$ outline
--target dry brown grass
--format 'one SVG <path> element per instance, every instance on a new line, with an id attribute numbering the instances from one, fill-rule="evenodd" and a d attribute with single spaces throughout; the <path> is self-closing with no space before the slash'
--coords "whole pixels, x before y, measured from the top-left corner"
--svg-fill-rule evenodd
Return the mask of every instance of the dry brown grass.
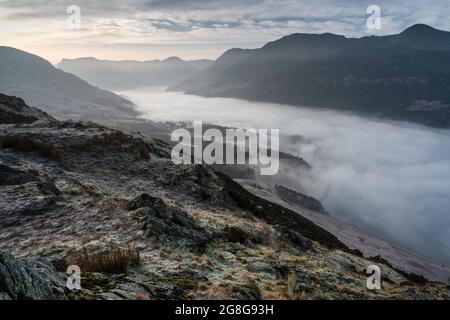
<path id="1" fill-rule="evenodd" d="M 135 300 L 153 300 L 153 298 L 143 293 L 137 293 L 135 298 L 137 299 Z"/>
<path id="2" fill-rule="evenodd" d="M 110 151 L 126 152 L 130 152 L 134 153 L 138 159 L 149 160 L 150 158 L 149 151 L 150 153 L 149 147 L 143 142 L 138 139 L 134 139 L 131 135 L 126 134 L 120 131 L 116 131 L 112 132 L 104 133 L 100 136 L 97 136 L 81 143 L 79 143 L 75 146 L 77 150 L 85 152 L 95 152 L 95 158 L 100 159 L 104 158 L 104 153 Z"/>
<path id="3" fill-rule="evenodd" d="M 27 136 L 23 135 L 13 135 L 5 138 L 2 144 L 2 148 L 12 149 L 17 151 L 26 152 L 36 152 L 41 156 L 45 158 L 59 163 L 66 167 L 72 167 L 69 161 L 64 160 L 60 152 L 54 144 L 45 142 L 37 141 Z"/>
<path id="4" fill-rule="evenodd" d="M 82 248 L 81 250 L 73 252 L 67 255 L 64 260 L 66 266 L 73 265 L 79 266 L 82 272 L 94 272 L 117 273 L 126 273 L 129 266 L 135 265 L 139 263 L 140 259 L 139 251 L 135 248 L 130 246 L 126 248 L 121 248 L 118 246 L 114 246 L 99 252 L 95 252 L 86 248 Z"/>
<path id="5" fill-rule="evenodd" d="M 292 274 L 288 276 L 287 283 L 287 289 L 286 294 L 289 300 L 299 300 L 300 296 L 296 291 L 297 281 L 297 279 L 295 275 Z"/>
<path id="6" fill-rule="evenodd" d="M 118 143 L 120 144 L 128 142 L 132 140 L 132 137 L 126 134 L 121 131 L 113 131 L 115 132 L 105 133 L 103 134 L 103 138 L 105 143 L 107 144 L 111 144 Z"/>
<path id="7" fill-rule="evenodd" d="M 3 142 L 3 148 L 7 148 L 12 149 L 19 151 L 26 152 L 38 152 L 42 156 L 49 159 L 56 160 L 61 160 L 57 149 L 53 144 L 36 141 L 29 137 L 25 136 L 15 135 L 17 136 L 11 136 L 6 138 Z"/>
<path id="8" fill-rule="evenodd" d="M 263 240 L 266 245 L 269 245 L 271 241 L 270 240 L 270 226 L 267 224 L 266 223 L 263 227 L 263 233 L 262 231 L 263 239 L 265 240 Z"/>
<path id="9" fill-rule="evenodd" d="M 127 201 L 123 200 L 107 200 L 100 202 L 98 205 L 98 210 L 101 212 L 122 211 L 126 211 L 127 205 Z"/>

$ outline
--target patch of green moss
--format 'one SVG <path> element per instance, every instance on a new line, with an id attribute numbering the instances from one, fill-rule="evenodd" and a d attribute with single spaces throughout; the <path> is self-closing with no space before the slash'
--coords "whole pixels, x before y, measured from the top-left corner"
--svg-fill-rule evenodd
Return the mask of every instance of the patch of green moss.
<path id="1" fill-rule="evenodd" d="M 109 279 L 105 277 L 104 278 L 100 278 L 95 276 L 91 273 L 84 273 L 82 279 L 82 287 L 86 289 L 90 290 L 94 292 L 104 291 L 108 291 L 116 288 L 116 284 L 112 281 Z"/>

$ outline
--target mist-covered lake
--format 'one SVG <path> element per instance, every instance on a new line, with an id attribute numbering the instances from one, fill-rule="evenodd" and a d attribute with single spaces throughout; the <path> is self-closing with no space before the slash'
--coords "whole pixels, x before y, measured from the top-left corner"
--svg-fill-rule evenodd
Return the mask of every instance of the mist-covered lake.
<path id="1" fill-rule="evenodd" d="M 450 130 L 438 130 L 412 124 L 380 121 L 327 110 L 316 110 L 282 105 L 250 102 L 234 99 L 206 98 L 165 91 L 162 87 L 118 92 L 135 102 L 143 117 L 156 121 L 188 121 L 201 120 L 205 122 L 237 127 L 279 129 L 281 135 L 301 135 L 305 142 L 291 145 L 280 145 L 281 149 L 300 155 L 313 166 L 312 178 L 305 182 L 309 194 L 319 199 L 333 216 L 352 223 L 381 236 L 450 263 Z"/>

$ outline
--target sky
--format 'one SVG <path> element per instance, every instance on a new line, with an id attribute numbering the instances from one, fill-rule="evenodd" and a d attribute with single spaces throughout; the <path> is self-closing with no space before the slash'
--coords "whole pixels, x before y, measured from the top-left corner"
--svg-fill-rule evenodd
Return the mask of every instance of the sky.
<path id="1" fill-rule="evenodd" d="M 10 46 L 37 54 L 57 64 L 62 58 L 92 56 L 103 59 L 118 60 L 130 59 L 135 60 L 162 59 L 171 56 L 178 56 L 184 59 L 215 59 L 228 49 L 235 47 L 246 48 L 260 47 L 267 42 L 295 32 L 318 33 L 330 32 L 355 37 L 398 33 L 414 23 L 425 23 L 440 29 L 450 30 L 450 0 L 400 0 L 396 1 L 376 0 L 183 0 L 36 0 L 0 0 L 0 45 Z M 366 12 L 369 5 L 378 5 L 381 10 L 381 30 L 368 30 L 366 22 L 371 13 Z M 80 9 L 79 30 L 72 12 L 67 13 L 69 7 L 74 5 Z"/>

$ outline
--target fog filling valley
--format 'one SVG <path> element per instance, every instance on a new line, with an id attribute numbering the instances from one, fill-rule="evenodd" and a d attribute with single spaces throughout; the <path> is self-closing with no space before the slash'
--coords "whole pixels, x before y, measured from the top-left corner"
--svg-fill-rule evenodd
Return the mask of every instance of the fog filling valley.
<path id="1" fill-rule="evenodd" d="M 135 102 L 145 118 L 156 121 L 191 121 L 195 120 L 234 127 L 280 129 L 281 136 L 301 136 L 303 139 L 292 139 L 290 144 L 286 146 L 286 139 L 281 141 L 280 148 L 305 159 L 313 168 L 309 177 L 302 176 L 300 184 L 308 194 L 320 200 L 330 214 L 392 241 L 432 256 L 443 262 L 450 263 L 450 130 L 438 130 L 411 124 L 373 120 L 334 111 L 318 110 L 273 104 L 249 102 L 235 99 L 205 98 L 166 91 L 162 88 L 151 88 L 118 93 Z"/>

